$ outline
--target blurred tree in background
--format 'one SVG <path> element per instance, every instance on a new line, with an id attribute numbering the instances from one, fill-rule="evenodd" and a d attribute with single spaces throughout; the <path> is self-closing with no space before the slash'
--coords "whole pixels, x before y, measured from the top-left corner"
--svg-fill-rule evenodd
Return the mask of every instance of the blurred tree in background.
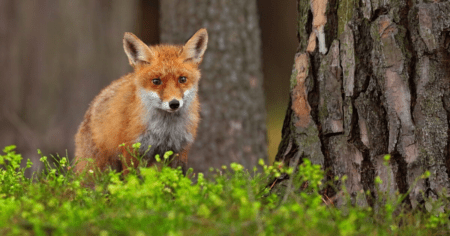
<path id="1" fill-rule="evenodd" d="M 265 111 L 262 83 L 261 56 L 261 43 L 256 1 L 224 0 L 205 1 L 199 0 L 167 0 L 161 2 L 161 16 L 160 25 L 162 42 L 182 44 L 192 34 L 200 28 L 207 28 L 209 36 L 208 47 L 201 67 L 202 71 L 202 78 L 199 85 L 199 94 L 201 105 L 201 121 L 199 126 L 198 135 L 190 152 L 188 165 L 199 171 L 206 171 L 210 167 L 216 167 L 233 162 L 241 162 L 247 169 L 255 166 L 259 158 L 266 159 L 267 154 L 266 145 Z"/>

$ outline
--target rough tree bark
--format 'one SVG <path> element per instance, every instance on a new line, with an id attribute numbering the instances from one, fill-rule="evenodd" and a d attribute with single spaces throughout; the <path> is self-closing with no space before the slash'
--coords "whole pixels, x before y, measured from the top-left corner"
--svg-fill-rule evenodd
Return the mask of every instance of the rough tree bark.
<path id="1" fill-rule="evenodd" d="M 327 181 L 347 174 L 346 188 L 358 205 L 372 204 L 364 193 L 368 190 L 375 194 L 374 178 L 379 175 L 383 181 L 380 189 L 394 195 L 395 190 L 403 193 L 412 188 L 407 200 L 414 207 L 423 202 L 422 192 L 428 197 L 434 198 L 441 192 L 448 194 L 450 167 L 450 131 L 449 127 L 450 113 L 450 2 L 429 1 L 373 0 L 354 1 L 350 0 L 298 0 L 298 33 L 299 45 L 291 80 L 290 104 L 286 116 L 282 133 L 283 138 L 275 160 L 291 165 L 301 158 L 307 158 L 327 170 Z M 431 178 L 414 183 L 427 169 L 431 172 Z M 392 158 L 387 169 L 383 164 L 384 154 L 390 154 Z M 337 192 L 326 192 L 329 197 L 339 196 Z"/>
<path id="2" fill-rule="evenodd" d="M 71 158 L 74 141 L 73 137 L 90 101 L 105 86 L 130 70 L 122 45 L 122 38 L 125 31 L 135 31 L 137 1 L 85 1 L 0 1 L 0 79 L 2 86 L 0 86 L 0 147 L 7 145 L 16 144 L 20 152 L 35 163 L 34 167 L 39 167 L 39 158 L 36 151 L 39 147 L 45 154 L 57 152 L 64 156 L 66 148 Z"/>
<path id="3" fill-rule="evenodd" d="M 199 127 L 197 139 L 190 151 L 188 166 L 193 167 L 195 171 L 207 171 L 209 167 L 216 167 L 233 162 L 238 162 L 249 168 L 255 166 L 259 158 L 266 158 L 266 137 L 264 99 L 262 88 L 262 80 L 260 48 L 261 46 L 256 1 L 224 0 L 203 1 L 199 0 L 166 0 L 160 2 L 160 9 L 161 19 L 160 23 L 161 37 L 161 42 L 181 44 L 200 28 L 204 27 L 208 29 L 209 39 L 208 45 L 202 65 L 202 77 L 199 90 L 201 106 L 201 121 Z"/>

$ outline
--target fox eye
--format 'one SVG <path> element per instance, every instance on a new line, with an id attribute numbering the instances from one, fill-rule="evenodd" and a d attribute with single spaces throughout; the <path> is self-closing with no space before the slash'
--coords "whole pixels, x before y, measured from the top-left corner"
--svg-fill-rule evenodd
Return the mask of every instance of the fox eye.
<path id="1" fill-rule="evenodd" d="M 184 76 L 180 76 L 179 79 L 179 83 L 185 83 L 187 80 L 188 79 Z"/>
<path id="2" fill-rule="evenodd" d="M 158 85 L 160 85 L 162 83 L 161 79 L 157 78 L 152 80 L 153 84 Z"/>

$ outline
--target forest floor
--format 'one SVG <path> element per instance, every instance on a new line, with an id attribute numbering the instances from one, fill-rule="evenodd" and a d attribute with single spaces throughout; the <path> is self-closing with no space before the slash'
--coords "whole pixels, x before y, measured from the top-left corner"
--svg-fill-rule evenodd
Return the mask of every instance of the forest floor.
<path id="1" fill-rule="evenodd" d="M 194 174 L 190 169 L 185 176 L 181 170 L 166 167 L 171 152 L 160 158 L 160 165 L 149 168 L 140 168 L 132 171 L 124 177 L 121 173 L 109 171 L 99 173 L 89 170 L 80 175 L 75 175 L 66 157 L 51 157 L 41 156 L 41 161 L 45 167 L 42 173 L 36 174 L 31 178 L 26 178 L 23 172 L 33 164 L 29 160 L 26 167 L 20 167 L 22 155 L 15 153 L 15 146 L 5 147 L 0 158 L 0 235 L 445 235 L 450 233 L 449 211 L 444 210 L 448 203 L 446 198 L 425 201 L 423 209 L 410 210 L 404 202 L 405 195 L 397 194 L 393 197 L 386 196 L 378 191 L 379 201 L 374 201 L 374 207 L 353 205 L 351 197 L 343 190 L 343 198 L 347 202 L 338 207 L 326 200 L 321 193 L 328 184 L 322 182 L 324 174 L 320 167 L 313 165 L 305 159 L 296 172 L 280 165 L 268 166 L 261 159 L 260 164 L 263 171 L 245 170 L 241 165 L 234 163 L 229 166 L 211 170 L 206 178 L 202 173 Z M 276 189 L 270 184 L 275 178 L 279 181 L 289 173 L 292 179 L 284 181 L 284 190 Z M 429 173 L 425 173 L 421 178 L 427 178 Z M 86 187 L 87 182 L 96 187 Z"/>

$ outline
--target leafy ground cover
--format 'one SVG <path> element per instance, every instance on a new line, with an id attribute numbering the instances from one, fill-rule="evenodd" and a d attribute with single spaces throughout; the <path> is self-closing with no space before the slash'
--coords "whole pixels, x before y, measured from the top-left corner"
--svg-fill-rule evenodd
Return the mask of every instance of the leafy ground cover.
<path id="1" fill-rule="evenodd" d="M 141 168 L 126 175 L 109 171 L 99 174 L 88 171 L 81 175 L 75 175 L 66 157 L 52 159 L 45 156 L 40 157 L 46 170 L 28 179 L 23 172 L 33 164 L 28 160 L 26 167 L 21 167 L 22 158 L 20 154 L 15 153 L 15 146 L 7 146 L 0 158 L 0 235 L 443 235 L 450 232 L 449 212 L 444 209 L 448 203 L 444 197 L 440 199 L 426 202 L 427 207 L 422 210 L 410 210 L 402 203 L 403 195 L 399 194 L 393 199 L 387 198 L 375 208 L 351 205 L 351 199 L 347 194 L 348 204 L 338 208 L 324 200 L 320 190 L 327 184 L 322 182 L 324 174 L 322 170 L 305 159 L 294 175 L 293 169 L 280 167 L 280 165 L 268 166 L 260 161 L 262 171 L 246 170 L 240 165 L 235 163 L 217 170 L 211 170 L 207 178 L 202 174 L 193 174 L 191 169 L 185 176 L 180 169 L 173 169 L 162 165 L 149 168 Z M 268 183 L 274 178 L 287 173 L 294 177 L 288 181 L 286 192 L 276 194 Z M 161 158 L 161 163 L 167 162 L 170 152 Z M 85 187 L 87 181 L 95 183 L 95 188 Z"/>

